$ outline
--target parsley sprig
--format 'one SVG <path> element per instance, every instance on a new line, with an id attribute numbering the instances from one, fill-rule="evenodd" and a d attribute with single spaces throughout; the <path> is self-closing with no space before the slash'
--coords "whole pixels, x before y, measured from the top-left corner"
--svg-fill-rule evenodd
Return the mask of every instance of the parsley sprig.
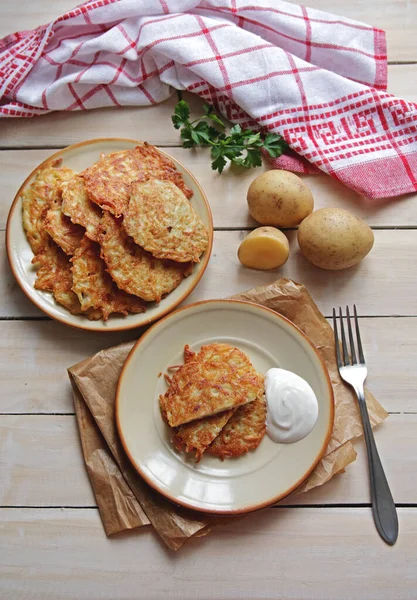
<path id="1" fill-rule="evenodd" d="M 228 133 L 222 120 L 215 114 L 212 106 L 206 103 L 203 105 L 204 115 L 194 120 L 190 121 L 190 109 L 187 101 L 181 100 L 175 106 L 172 122 L 175 128 L 181 130 L 180 135 L 183 142 L 183 147 L 188 148 L 199 146 L 210 146 L 210 152 L 212 160 L 212 169 L 222 172 L 228 161 L 246 168 L 260 166 L 262 162 L 261 149 L 265 150 L 272 158 L 279 157 L 288 146 L 280 135 L 273 133 L 268 133 L 263 137 L 260 132 L 255 132 L 249 129 L 243 129 L 238 124 L 231 127 Z"/>

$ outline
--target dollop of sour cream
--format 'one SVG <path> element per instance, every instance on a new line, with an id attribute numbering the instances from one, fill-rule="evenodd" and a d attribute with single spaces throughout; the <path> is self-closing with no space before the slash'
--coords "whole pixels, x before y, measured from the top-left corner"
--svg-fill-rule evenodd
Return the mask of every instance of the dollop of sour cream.
<path id="1" fill-rule="evenodd" d="M 278 368 L 271 368 L 266 372 L 265 381 L 265 393 L 267 405 L 267 418 L 266 422 L 267 434 L 275 443 L 293 443 L 307 436 L 313 428 L 318 418 L 318 401 L 312 388 L 304 379 L 292 372 Z"/>

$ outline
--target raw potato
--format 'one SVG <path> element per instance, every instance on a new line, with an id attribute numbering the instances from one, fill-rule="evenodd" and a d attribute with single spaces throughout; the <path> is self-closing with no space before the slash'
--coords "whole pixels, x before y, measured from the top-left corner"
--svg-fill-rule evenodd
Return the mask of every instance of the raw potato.
<path id="1" fill-rule="evenodd" d="M 264 225 L 271 225 L 279 227 L 292 227 L 297 225 L 313 211 L 314 201 L 310 190 L 297 175 L 286 171 L 273 169 L 262 174 L 253 181 L 248 190 L 247 199 L 250 215 L 258 222 Z"/>
<path id="2" fill-rule="evenodd" d="M 241 263 L 246 267 L 263 270 L 273 269 L 281 266 L 287 261 L 289 254 L 289 244 L 285 235 L 280 231 L 273 227 L 260 227 L 251 232 L 241 243 L 238 250 L 238 257 Z"/>
<path id="3" fill-rule="evenodd" d="M 341 270 L 352 266 L 360 262 L 370 251 L 374 242 L 373 232 L 365 222 L 346 210 L 337 208 L 323 208 L 313 213 L 302 222 L 298 230 L 298 241 L 302 254 L 313 264 L 326 270 Z"/>

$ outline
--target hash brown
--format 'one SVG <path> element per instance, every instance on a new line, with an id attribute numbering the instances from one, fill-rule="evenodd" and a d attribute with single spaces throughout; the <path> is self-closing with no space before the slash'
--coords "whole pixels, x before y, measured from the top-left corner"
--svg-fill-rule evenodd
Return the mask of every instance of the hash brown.
<path id="1" fill-rule="evenodd" d="M 253 367 L 248 356 L 238 349 L 224 343 L 214 343 L 202 347 L 193 359 L 183 365 L 173 374 L 169 388 L 160 399 L 161 411 L 165 413 L 169 426 L 175 427 L 243 405 L 253 401 L 263 392 L 263 378 Z"/>
<path id="2" fill-rule="evenodd" d="M 208 243 L 208 233 L 203 223 L 182 191 L 171 181 L 163 181 L 156 179 L 150 179 L 144 182 L 137 181 L 132 184 L 128 206 L 124 214 L 123 222 L 126 230 L 136 243 L 157 258 L 174 260 L 180 262 L 199 262 L 200 256 L 207 247 Z"/>
<path id="3" fill-rule="evenodd" d="M 62 212 L 71 219 L 72 223 L 80 225 L 85 228 L 87 237 L 96 242 L 98 241 L 98 229 L 102 215 L 101 209 L 89 199 L 84 183 L 82 178 L 77 175 L 62 185 Z"/>
<path id="4" fill-rule="evenodd" d="M 62 159 L 47 162 L 43 167 L 38 170 L 35 180 L 22 192 L 22 210 L 23 226 L 29 243 L 34 254 L 38 254 L 49 241 L 49 234 L 44 230 L 43 221 L 46 210 L 58 191 L 60 184 L 73 176 L 73 171 L 62 165 Z"/>
<path id="5" fill-rule="evenodd" d="M 100 257 L 100 248 L 98 244 L 92 241 L 86 235 L 71 260 L 72 264 L 73 290 L 77 295 L 83 312 L 91 308 L 101 310 L 105 322 L 112 313 L 119 313 L 126 315 L 130 312 L 139 313 L 145 311 L 145 305 L 139 298 L 130 295 L 118 289 L 105 269 L 105 264 Z"/>
<path id="6" fill-rule="evenodd" d="M 54 241 L 67 255 L 72 256 L 79 246 L 84 235 L 84 228 L 72 222 L 69 217 L 64 214 L 62 210 L 62 191 L 58 190 L 51 201 L 44 217 L 44 227 Z"/>
<path id="7" fill-rule="evenodd" d="M 83 314 L 91 320 L 97 320 L 102 318 L 102 311 L 91 309 L 83 313 L 80 303 L 76 294 L 72 291 L 73 281 L 71 269 L 71 263 L 65 253 L 50 239 L 44 246 L 42 250 L 33 258 L 32 262 L 37 270 L 37 278 L 34 285 L 35 288 L 41 291 L 53 292 L 52 293 L 56 301 L 70 311 L 71 315 Z"/>
<path id="8" fill-rule="evenodd" d="M 104 260 L 108 272 L 121 290 L 139 297 L 148 302 L 154 301 L 158 302 L 167 294 L 176 288 L 190 272 L 190 265 L 186 263 L 178 263 L 171 261 L 164 261 L 157 259 L 133 242 L 124 229 L 121 219 L 117 219 L 106 210 L 100 224 L 98 237 L 101 248 L 101 256 Z"/>
<path id="9" fill-rule="evenodd" d="M 192 195 L 192 191 L 185 185 L 181 174 L 176 168 L 174 163 L 166 156 L 161 153 L 153 146 L 145 142 L 133 149 L 116 152 L 101 156 L 100 160 L 80 174 L 84 179 L 89 198 L 102 208 L 108 210 L 117 217 L 121 217 L 128 205 L 131 183 L 137 180 L 145 180 L 149 178 L 168 179 L 178 186 L 189 199 Z"/>
<path id="10" fill-rule="evenodd" d="M 206 450 L 207 454 L 213 455 L 222 459 L 227 458 L 240 456 L 249 451 L 257 448 L 265 434 L 266 430 L 266 403 L 263 394 L 256 399 L 256 400 L 238 408 L 225 425 L 219 434 L 212 443 Z"/>
<path id="11" fill-rule="evenodd" d="M 231 409 L 205 418 L 190 422 L 179 427 L 175 432 L 172 440 L 174 445 L 179 451 L 184 450 L 188 453 L 195 451 L 195 461 L 199 462 L 204 452 L 217 437 L 237 409 Z"/>

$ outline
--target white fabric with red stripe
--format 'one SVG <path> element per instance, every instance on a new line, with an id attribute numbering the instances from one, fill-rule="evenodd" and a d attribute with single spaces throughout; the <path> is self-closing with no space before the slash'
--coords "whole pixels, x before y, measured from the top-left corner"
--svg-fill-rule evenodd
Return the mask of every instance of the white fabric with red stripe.
<path id="1" fill-rule="evenodd" d="M 314 171 L 321 169 L 366 196 L 373 198 L 394 196 L 417 190 L 417 105 L 386 93 L 387 58 L 384 32 L 367 25 L 294 4 L 275 0 L 208 0 L 204 2 L 185 0 L 98 0 L 89 2 L 65 14 L 52 23 L 32 31 L 13 34 L 0 41 L 0 117 L 29 117 L 55 110 L 85 110 L 102 106 L 144 105 L 162 102 L 176 89 L 192 91 L 211 103 L 230 120 L 251 127 L 261 127 L 282 134 L 297 155 L 280 159 L 274 164 L 295 170 Z"/>

